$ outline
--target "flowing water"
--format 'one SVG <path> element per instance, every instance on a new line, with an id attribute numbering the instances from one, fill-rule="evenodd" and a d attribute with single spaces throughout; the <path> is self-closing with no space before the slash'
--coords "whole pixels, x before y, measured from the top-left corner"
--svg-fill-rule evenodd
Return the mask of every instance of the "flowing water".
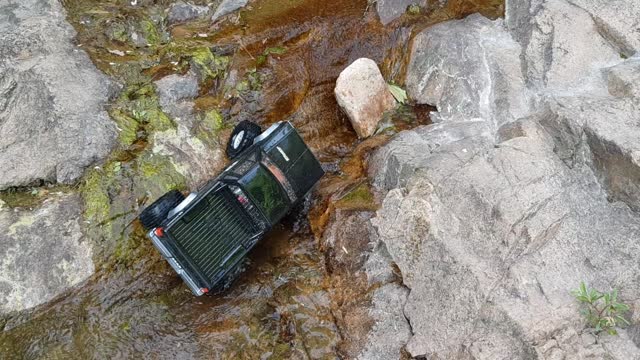
<path id="1" fill-rule="evenodd" d="M 347 204 L 340 198 L 366 186 L 366 155 L 399 130 L 428 123 L 428 108 L 407 106 L 388 116 L 389 128 L 371 139 L 359 142 L 344 115 L 340 112 L 332 92 L 338 73 L 359 57 L 370 57 L 380 64 L 386 80 L 401 82 L 412 35 L 425 26 L 480 10 L 493 17 L 502 14 L 502 1 L 452 0 L 442 9 L 423 15 L 408 15 L 385 29 L 366 0 L 258 0 L 227 22 L 216 26 L 202 19 L 168 28 L 158 24 L 169 1 L 65 0 L 70 20 L 78 32 L 77 41 L 100 69 L 125 84 L 151 81 L 172 73 L 185 73 L 183 53 L 205 46 L 231 59 L 225 72 L 239 79 L 231 93 L 222 76 L 203 81 L 195 106 L 199 112 L 220 111 L 228 125 L 248 118 L 264 126 L 279 120 L 291 120 L 322 162 L 328 174 L 321 182 L 302 213 L 288 218 L 268 235 L 252 253 L 243 274 L 229 291 L 216 296 L 194 297 L 143 236 L 138 222 L 127 224 L 128 257 L 107 256 L 98 262 L 97 274 L 77 288 L 40 307 L 0 320 L 5 330 L 0 335 L 0 358 L 77 358 L 81 359 L 142 358 L 182 359 L 197 358 L 228 359 L 332 359 L 341 357 L 340 349 L 350 347 L 334 315 L 341 302 L 336 300 L 340 293 L 366 301 L 367 291 L 344 292 L 352 286 L 346 277 L 342 283 L 332 274 L 341 270 L 328 265 L 331 252 L 322 247 L 323 232 L 336 206 L 357 211 L 372 211 L 376 204 Z M 117 39 L 124 30 L 137 27 L 149 42 L 141 47 Z M 132 160 L 147 146 L 144 136 L 119 158 L 118 166 Z M 229 130 L 222 130 L 217 136 L 225 137 Z"/>

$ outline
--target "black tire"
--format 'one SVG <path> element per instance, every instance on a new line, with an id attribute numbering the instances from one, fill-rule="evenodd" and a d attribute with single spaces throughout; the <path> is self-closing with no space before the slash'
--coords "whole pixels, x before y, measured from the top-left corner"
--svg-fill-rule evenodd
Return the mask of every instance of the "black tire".
<path id="1" fill-rule="evenodd" d="M 230 136 L 226 149 L 226 153 L 229 159 L 233 159 L 240 155 L 245 150 L 252 145 L 254 140 L 262 131 L 259 125 L 257 125 L 249 121 L 241 121 L 234 129 Z"/>
<path id="2" fill-rule="evenodd" d="M 139 216 L 139 218 L 143 226 L 148 230 L 159 227 L 166 218 L 170 210 L 174 208 L 185 199 L 184 195 L 180 192 L 176 190 L 172 190 L 165 194 L 145 209 Z"/>

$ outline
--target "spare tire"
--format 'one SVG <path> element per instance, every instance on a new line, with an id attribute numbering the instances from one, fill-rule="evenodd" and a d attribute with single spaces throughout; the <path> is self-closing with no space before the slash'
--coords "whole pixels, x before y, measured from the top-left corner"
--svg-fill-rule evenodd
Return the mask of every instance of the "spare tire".
<path id="1" fill-rule="evenodd" d="M 170 210 L 174 208 L 184 200 L 185 198 L 183 194 L 177 190 L 172 190 L 165 194 L 149 206 L 139 215 L 139 219 L 144 227 L 149 230 L 160 226 L 167 217 Z"/>
<path id="2" fill-rule="evenodd" d="M 226 153 L 229 159 L 233 159 L 240 155 L 241 153 L 252 145 L 254 140 L 262 131 L 260 126 L 249 121 L 242 121 L 235 127 L 230 136 L 226 149 Z"/>

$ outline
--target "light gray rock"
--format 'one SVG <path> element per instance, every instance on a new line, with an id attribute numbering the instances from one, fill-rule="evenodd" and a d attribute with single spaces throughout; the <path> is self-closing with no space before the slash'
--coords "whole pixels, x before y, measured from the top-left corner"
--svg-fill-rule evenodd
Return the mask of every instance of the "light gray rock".
<path id="1" fill-rule="evenodd" d="M 383 25 L 386 25 L 399 17 L 405 13 L 410 5 L 416 5 L 424 7 L 428 5 L 428 0 L 376 0 L 376 9 L 381 21 Z"/>
<path id="2" fill-rule="evenodd" d="M 502 124 L 516 119 L 526 114 L 529 110 L 529 102 L 520 66 L 519 58 L 521 51 L 519 44 L 514 41 L 504 28 L 502 20 L 491 21 L 479 15 L 473 15 L 461 20 L 445 22 L 428 28 L 416 36 L 413 43 L 406 81 L 408 96 L 421 104 L 429 104 L 437 107 L 438 113 L 431 117 L 435 121 L 448 121 L 452 118 L 462 116 L 468 119 L 478 118 L 491 120 L 496 128 Z"/>
<path id="3" fill-rule="evenodd" d="M 168 156 L 178 172 L 185 177 L 190 188 L 194 189 L 201 185 L 215 176 L 221 170 L 224 165 L 225 161 L 224 155 L 220 147 L 212 148 L 208 146 L 201 140 L 193 135 L 189 129 L 183 124 L 178 124 L 177 129 L 172 129 L 161 132 L 155 133 L 153 137 L 153 153 Z"/>
<path id="4" fill-rule="evenodd" d="M 58 1 L 27 0 L 18 2 L 0 2 L 0 166 L 3 170 L 0 175 L 0 189 L 42 182 L 73 183 L 80 177 L 86 167 L 100 160 L 108 154 L 117 137 L 116 128 L 103 108 L 115 89 L 108 79 L 95 68 L 85 53 L 72 44 L 75 32 L 71 26 L 65 22 L 65 14 Z"/>
<path id="5" fill-rule="evenodd" d="M 402 349 L 411 336 L 411 328 L 406 320 L 402 311 L 408 294 L 408 290 L 400 285 L 393 283 L 389 283 L 376 290 L 373 296 L 371 309 L 369 314 L 374 322 L 373 328 L 370 332 L 363 350 L 360 354 L 357 359 L 364 360 L 377 360 L 396 359 L 400 358 Z"/>
<path id="6" fill-rule="evenodd" d="M 159 102 L 164 112 L 176 120 L 185 124 L 190 128 L 192 124 L 193 110 L 193 99 L 198 96 L 199 87 L 197 76 L 190 72 L 184 75 L 173 74 L 165 77 L 155 82 L 159 98 Z"/>
<path id="7" fill-rule="evenodd" d="M 220 18 L 246 6 L 249 0 L 223 0 L 216 10 L 212 17 L 212 21 L 215 22 L 220 19 Z"/>
<path id="8" fill-rule="evenodd" d="M 592 168 L 602 186 L 608 193 L 612 200 L 622 201 L 634 209 L 640 212 L 640 140 L 640 106 L 637 100 L 627 99 L 579 97 L 564 97 L 546 101 L 547 109 L 540 122 L 545 125 L 547 132 L 553 136 L 556 154 L 570 167 L 584 162 Z"/>
<path id="9" fill-rule="evenodd" d="M 633 57 L 617 65 L 603 70 L 607 79 L 608 89 L 610 94 L 617 97 L 632 97 L 636 98 L 640 97 L 640 57 Z"/>
<path id="10" fill-rule="evenodd" d="M 32 211 L 23 210 L 15 211 L 7 207 L 0 207 L 0 271 L 0 314 L 27 309 L 50 300 L 67 289 L 81 282 L 94 273 L 90 244 L 83 237 L 80 226 L 82 203 L 78 195 L 55 195 L 38 208 Z"/>
<path id="11" fill-rule="evenodd" d="M 554 152 L 554 141 L 535 118 L 522 120 L 516 130 L 503 131 L 503 140 L 496 144 L 452 136 L 447 143 L 437 131 L 421 128 L 412 135 L 396 139 L 379 151 L 373 160 L 377 169 L 394 168 L 394 151 L 404 155 L 409 141 L 422 150 L 422 155 L 412 160 L 405 157 L 405 166 L 415 168 L 405 187 L 390 190 L 373 222 L 393 259 L 401 270 L 404 282 L 411 290 L 404 311 L 412 326 L 413 336 L 406 348 L 414 356 L 424 355 L 448 358 L 467 356 L 479 359 L 507 358 L 520 359 L 532 358 L 537 353 L 554 351 L 573 359 L 576 353 L 587 354 L 611 353 L 606 349 L 607 337 L 601 338 L 599 344 L 584 345 L 580 339 L 562 339 L 555 334 L 568 331 L 579 334 L 583 327 L 575 300 L 568 293 L 583 280 L 601 289 L 620 288 L 623 299 L 630 301 L 638 295 L 640 284 L 634 274 L 640 269 L 640 245 L 634 240 L 640 233 L 639 216 L 622 203 L 610 203 L 590 168 L 584 164 L 569 168 Z M 386 184 L 387 171 L 374 172 L 375 184 Z M 640 354 L 634 343 L 629 340 L 624 342 L 632 357 Z M 454 159 L 459 157 L 460 161 L 442 161 L 444 150 Z M 433 151 L 422 144 L 440 142 Z M 558 344 L 541 346 L 552 337 Z"/>
<path id="12" fill-rule="evenodd" d="M 178 172 L 184 176 L 190 188 L 196 188 L 220 171 L 224 164 L 224 155 L 220 146 L 210 146 L 196 136 L 197 129 L 203 117 L 195 114 L 193 99 L 198 96 L 199 87 L 197 77 L 190 72 L 185 75 L 179 75 L 175 74 L 167 76 L 155 82 L 157 88 L 160 104 L 164 112 L 171 116 L 177 125 L 177 129 L 172 129 L 154 134 L 152 153 L 168 156 Z"/>
<path id="13" fill-rule="evenodd" d="M 199 87 L 197 77 L 190 73 L 185 75 L 171 74 L 155 82 L 157 89 L 161 106 L 166 106 L 176 102 L 195 98 L 198 94 Z"/>
<path id="14" fill-rule="evenodd" d="M 179 1 L 171 5 L 171 6 L 168 10 L 167 20 L 169 24 L 172 24 L 184 22 L 202 17 L 206 15 L 210 10 L 208 6 L 198 6 L 187 2 Z"/>
<path id="15" fill-rule="evenodd" d="M 376 63 L 372 59 L 362 58 L 355 61 L 339 74 L 334 92 L 338 103 L 350 120 L 353 127 L 359 138 L 365 138 L 373 135 L 384 113 L 395 108 L 396 102 Z"/>
<path id="16" fill-rule="evenodd" d="M 522 70 L 529 86 L 539 91 L 545 90 L 553 92 L 576 94 L 580 92 L 595 94 L 597 88 L 602 94 L 606 94 L 606 88 L 600 70 L 604 67 L 615 65 L 621 58 L 619 51 L 605 38 L 590 13 L 568 1 L 562 0 L 511 0 L 506 3 L 506 23 L 511 33 L 523 48 L 523 56 Z"/>
<path id="17" fill-rule="evenodd" d="M 571 3 L 582 8 L 592 16 L 600 35 L 604 38 L 622 55 L 629 57 L 640 51 L 640 5 L 637 1 L 619 0 L 602 1 L 582 0 L 570 0 Z"/>
<path id="18" fill-rule="evenodd" d="M 437 123 L 398 134 L 390 143 L 376 151 L 369 163 L 369 175 L 378 192 L 386 195 L 377 216 L 371 220 L 381 241 L 402 273 L 403 282 L 410 290 L 403 312 L 411 324 L 412 336 L 406 347 L 410 355 L 433 358 L 512 359 L 631 359 L 640 358 L 636 311 L 640 290 L 640 256 L 637 238 L 640 233 L 640 159 L 640 109 L 635 87 L 637 68 L 635 57 L 625 61 L 594 19 L 595 15 L 566 1 L 507 1 L 508 30 L 522 47 L 486 46 L 487 41 L 505 45 L 513 43 L 499 25 L 477 16 L 433 26 L 416 37 L 407 78 L 408 93 L 417 101 L 438 105 Z M 616 336 L 590 336 L 571 292 L 582 280 L 601 290 L 619 289 L 622 300 L 634 308 L 629 315 L 634 324 Z M 517 86 L 491 74 L 512 74 Z"/>

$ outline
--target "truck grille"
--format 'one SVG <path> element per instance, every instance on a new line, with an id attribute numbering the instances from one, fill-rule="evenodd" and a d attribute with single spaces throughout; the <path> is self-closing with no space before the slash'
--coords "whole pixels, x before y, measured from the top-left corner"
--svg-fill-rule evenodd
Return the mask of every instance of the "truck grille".
<path id="1" fill-rule="evenodd" d="M 186 258 L 213 286 L 226 271 L 228 266 L 233 265 L 236 256 L 240 256 L 250 247 L 252 238 L 257 234 L 259 230 L 243 210 L 238 201 L 228 188 L 225 187 L 212 192 L 203 199 L 180 220 L 167 231 Z"/>

